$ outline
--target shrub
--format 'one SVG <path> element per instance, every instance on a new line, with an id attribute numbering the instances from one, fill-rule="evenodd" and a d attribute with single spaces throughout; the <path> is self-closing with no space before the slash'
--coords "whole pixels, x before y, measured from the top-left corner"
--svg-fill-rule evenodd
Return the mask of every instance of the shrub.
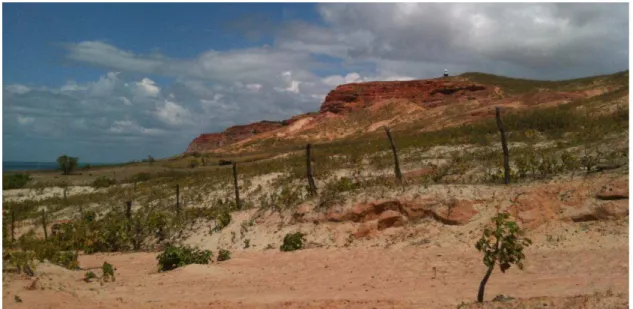
<path id="1" fill-rule="evenodd" d="M 93 181 L 92 186 L 95 188 L 106 188 L 112 185 L 116 184 L 116 181 L 113 179 L 108 178 L 104 176 L 101 176 L 99 177 Z"/>
<path id="2" fill-rule="evenodd" d="M 110 279 L 113 281 L 115 281 L 115 277 L 114 270 L 113 266 L 107 262 L 104 262 L 102 266 L 102 270 L 103 274 L 102 279 L 103 277 L 104 281 L 108 281 Z"/>
<path id="3" fill-rule="evenodd" d="M 223 261 L 229 260 L 231 258 L 231 254 L 230 251 L 224 249 L 220 249 L 219 251 L 217 260 L 218 262 Z"/>
<path id="4" fill-rule="evenodd" d="M 289 251 L 293 251 L 297 250 L 302 249 L 303 245 L 305 241 L 305 234 L 300 232 L 295 232 L 297 233 L 288 233 L 284 238 L 283 243 L 280 247 L 280 250 L 285 252 Z"/>
<path id="5" fill-rule="evenodd" d="M 18 273 L 24 272 L 28 274 L 33 272 L 36 268 L 35 261 L 35 252 L 30 250 L 26 251 L 17 251 L 9 252 L 4 254 L 3 260 L 8 262 L 13 265 L 17 268 Z"/>
<path id="6" fill-rule="evenodd" d="M 208 250 L 201 250 L 187 246 L 175 247 L 177 246 L 167 246 L 162 253 L 157 256 L 159 271 L 167 271 L 190 264 L 208 264 L 212 256 L 212 252 Z"/>
<path id="7" fill-rule="evenodd" d="M 489 268 L 480 284 L 478 295 L 478 302 L 483 302 L 484 292 L 485 286 L 496 264 L 499 263 L 500 269 L 503 273 L 510 268 L 512 264 L 516 264 L 519 269 L 523 270 L 523 260 L 525 257 L 523 253 L 523 249 L 531 244 L 531 240 L 527 238 L 523 237 L 524 231 L 513 221 L 509 221 L 509 213 L 500 213 L 491 219 L 493 227 L 486 226 L 481 237 L 475 245 L 476 249 L 484 254 L 483 263 Z"/>
<path id="8" fill-rule="evenodd" d="M 9 174 L 4 174 L 3 177 L 3 190 L 13 189 L 17 189 L 22 188 L 31 180 L 31 176 L 28 174 L 13 173 Z"/>
<path id="9" fill-rule="evenodd" d="M 95 273 L 91 271 L 87 271 L 89 272 L 86 272 L 84 277 L 84 281 L 89 282 L 91 282 L 92 279 L 96 279 L 97 277 Z"/>
<path id="10" fill-rule="evenodd" d="M 217 223 L 214 229 L 216 232 L 221 230 L 230 224 L 231 220 L 231 216 L 229 212 L 227 211 L 223 211 L 225 212 L 221 212 L 217 217 Z"/>
<path id="11" fill-rule="evenodd" d="M 78 256 L 76 251 L 58 251 L 51 262 L 57 265 L 71 270 L 75 270 L 79 269 Z"/>
<path id="12" fill-rule="evenodd" d="M 135 182 L 141 182 L 150 180 L 150 173 L 146 172 L 136 173 L 132 178 L 132 181 Z"/>

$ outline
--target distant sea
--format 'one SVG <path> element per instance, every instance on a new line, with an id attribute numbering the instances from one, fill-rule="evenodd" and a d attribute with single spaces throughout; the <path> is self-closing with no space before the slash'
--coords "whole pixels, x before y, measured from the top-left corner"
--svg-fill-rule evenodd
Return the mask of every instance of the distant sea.
<path id="1" fill-rule="evenodd" d="M 3 171 L 17 171 L 40 170 L 54 170 L 58 169 L 58 164 L 55 162 L 30 162 L 8 161 L 3 161 Z M 89 165 L 93 166 L 100 165 L 108 165 L 113 163 L 106 164 L 108 163 L 83 163 L 79 162 L 79 168 L 81 168 L 89 164 Z"/>

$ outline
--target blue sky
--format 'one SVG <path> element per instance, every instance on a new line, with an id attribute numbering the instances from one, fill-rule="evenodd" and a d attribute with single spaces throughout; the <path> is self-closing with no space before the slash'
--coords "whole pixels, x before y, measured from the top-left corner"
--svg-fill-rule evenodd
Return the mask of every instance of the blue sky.
<path id="1" fill-rule="evenodd" d="M 341 83 L 377 80 L 400 80 L 435 77 L 447 68 L 454 74 L 467 71 L 481 71 L 509 76 L 545 79 L 559 79 L 609 73 L 628 69 L 628 4 L 445 4 L 423 3 L 391 4 L 234 4 L 224 3 L 162 4 L 156 3 L 50 4 L 4 3 L 3 11 L 3 160 L 50 161 L 62 153 L 81 157 L 81 161 L 116 162 L 142 159 L 148 156 L 165 157 L 183 152 L 191 140 L 201 133 L 221 131 L 228 126 L 263 120 L 282 120 L 299 113 L 318 110 L 326 93 Z"/>

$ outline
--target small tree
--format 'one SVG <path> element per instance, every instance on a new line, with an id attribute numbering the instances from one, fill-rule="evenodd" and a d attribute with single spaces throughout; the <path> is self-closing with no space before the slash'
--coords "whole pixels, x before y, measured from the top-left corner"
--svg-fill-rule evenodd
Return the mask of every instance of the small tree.
<path id="1" fill-rule="evenodd" d="M 70 157 L 66 155 L 63 155 L 57 158 L 57 160 L 58 166 L 63 173 L 64 175 L 68 175 L 77 168 L 78 164 L 79 158 L 75 157 Z"/>
<path id="2" fill-rule="evenodd" d="M 150 155 L 149 154 L 147 161 L 150 165 L 155 162 L 155 159 Z"/>
<path id="3" fill-rule="evenodd" d="M 485 286 L 497 262 L 499 263 L 502 274 L 511 267 L 511 264 L 516 264 L 519 269 L 523 271 L 523 261 L 525 257 L 523 253 L 523 249 L 532 243 L 530 239 L 524 237 L 524 231 L 513 221 L 509 221 L 509 213 L 498 213 L 491 221 L 494 226 L 488 226 L 485 228 L 482 236 L 478 241 L 475 246 L 477 250 L 484 253 L 483 263 L 489 268 L 480 284 L 477 301 L 483 302 Z"/>

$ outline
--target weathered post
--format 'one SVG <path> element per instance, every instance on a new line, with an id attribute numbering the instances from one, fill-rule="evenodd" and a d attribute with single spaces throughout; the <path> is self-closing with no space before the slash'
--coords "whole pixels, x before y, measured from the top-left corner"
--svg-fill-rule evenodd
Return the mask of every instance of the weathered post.
<path id="1" fill-rule="evenodd" d="M 509 160 L 509 153 L 507 145 L 506 137 L 502 121 L 500 115 L 500 107 L 495 107 L 496 117 L 496 121 L 499 132 L 500 131 L 502 147 L 504 158 L 504 180 L 505 184 L 509 184 L 510 180 L 510 176 L 509 171 L 510 173 Z"/>
<path id="2" fill-rule="evenodd" d="M 314 180 L 311 167 L 311 144 L 308 143 L 306 147 L 306 155 L 307 173 L 309 194 L 314 197 L 317 193 L 317 189 Z"/>
<path id="3" fill-rule="evenodd" d="M 126 213 L 126 218 L 129 220 L 131 220 L 131 215 L 132 201 L 130 200 L 126 202 L 126 210 L 125 215 Z"/>
<path id="4" fill-rule="evenodd" d="M 180 210 L 181 212 L 180 205 L 180 195 L 179 184 L 177 184 L 176 187 L 176 211 L 178 216 L 180 216 Z"/>
<path id="5" fill-rule="evenodd" d="M 45 241 L 47 241 L 48 236 L 47 233 L 47 228 L 46 215 L 46 211 L 44 210 L 42 210 L 42 223 L 44 234 Z"/>
<path id="6" fill-rule="evenodd" d="M 399 163 L 396 146 L 395 145 L 392 138 L 391 134 L 388 128 L 385 125 L 384 129 L 390 142 L 394 157 L 395 169 L 395 174 L 397 179 L 399 183 L 402 183 L 402 175 L 400 169 Z"/>
<path id="7" fill-rule="evenodd" d="M 237 172 L 237 166 L 235 162 L 234 161 L 232 165 L 233 169 L 234 185 L 235 192 L 236 206 L 239 211 L 241 209 L 241 205 L 239 195 L 238 179 Z"/>
<path id="8" fill-rule="evenodd" d="M 132 205 L 132 201 L 130 200 L 129 199 L 126 203 L 125 215 L 127 220 L 126 225 L 126 229 L 128 233 L 130 232 L 131 228 L 132 210 L 131 212 Z"/>
<path id="9" fill-rule="evenodd" d="M 14 207 L 16 207 L 12 205 L 11 210 L 11 235 L 12 241 L 15 241 L 15 211 Z"/>

